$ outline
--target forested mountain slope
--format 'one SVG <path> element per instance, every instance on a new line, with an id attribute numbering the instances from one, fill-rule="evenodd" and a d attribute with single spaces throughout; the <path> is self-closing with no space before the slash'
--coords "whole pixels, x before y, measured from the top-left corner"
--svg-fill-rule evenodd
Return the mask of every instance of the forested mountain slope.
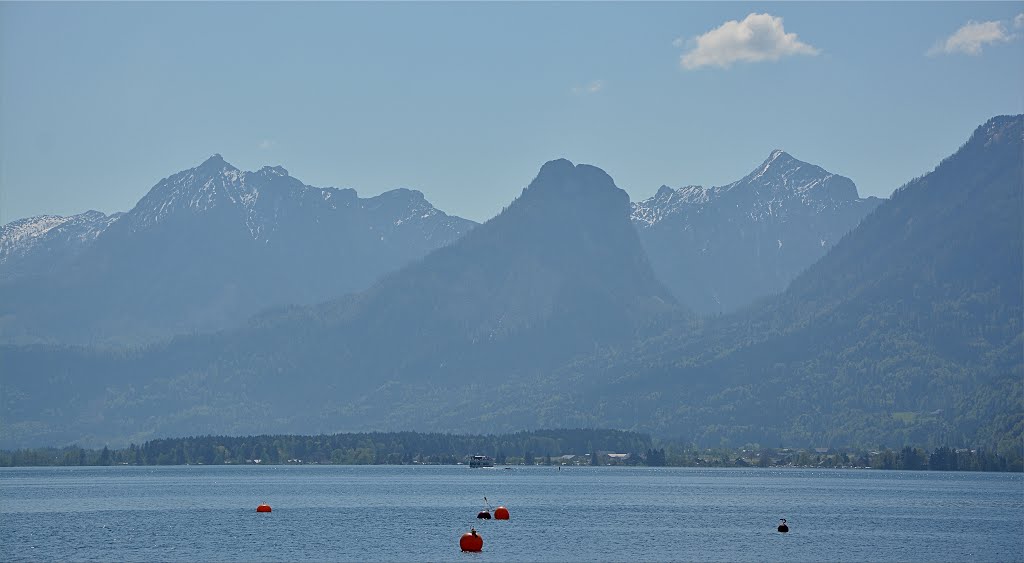
<path id="1" fill-rule="evenodd" d="M 602 405 L 594 415 L 608 424 L 693 435 L 703 441 L 839 444 L 875 442 L 997 446 L 1019 449 L 1024 423 L 1024 365 L 1022 255 L 1022 115 L 995 117 L 976 130 L 967 143 L 932 172 L 902 187 L 777 298 L 752 311 L 672 331 L 645 342 L 627 357 L 608 358 L 576 368 L 590 372 L 603 362 L 602 376 L 613 382 L 581 394 Z M 637 408 L 651 416 L 636 419 Z"/>

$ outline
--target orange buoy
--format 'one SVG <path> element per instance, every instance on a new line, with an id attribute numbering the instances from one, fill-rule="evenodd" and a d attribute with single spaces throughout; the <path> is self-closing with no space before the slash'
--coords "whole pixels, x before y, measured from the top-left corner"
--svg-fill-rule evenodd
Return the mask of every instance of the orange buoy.
<path id="1" fill-rule="evenodd" d="M 494 514 L 494 518 L 500 520 L 507 520 L 511 517 L 507 508 L 503 506 L 500 506 L 495 509 Z"/>
<path id="2" fill-rule="evenodd" d="M 469 552 L 478 552 L 482 551 L 483 543 L 482 537 L 476 533 L 475 528 L 471 528 L 471 531 L 463 534 L 460 540 L 460 547 L 462 551 Z"/>
<path id="3" fill-rule="evenodd" d="M 256 508 L 257 513 L 258 512 L 265 512 L 267 513 L 272 512 L 271 506 L 269 504 L 263 503 Z"/>

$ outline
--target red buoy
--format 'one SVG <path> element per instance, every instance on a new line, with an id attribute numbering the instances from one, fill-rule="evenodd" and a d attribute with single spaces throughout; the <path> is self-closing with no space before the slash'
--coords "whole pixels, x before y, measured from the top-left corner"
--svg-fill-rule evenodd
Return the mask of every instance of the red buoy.
<path id="1" fill-rule="evenodd" d="M 263 503 L 256 508 L 257 513 L 258 512 L 265 512 L 267 513 L 272 512 L 271 506 L 269 504 Z"/>
<path id="2" fill-rule="evenodd" d="M 506 507 L 500 506 L 495 509 L 494 514 L 494 519 L 503 520 L 509 520 L 510 516 L 509 512 Z"/>
<path id="3" fill-rule="evenodd" d="M 476 533 L 475 528 L 471 528 L 471 531 L 463 534 L 460 540 L 460 547 L 462 551 L 469 552 L 478 552 L 482 551 L 483 543 L 482 537 Z"/>

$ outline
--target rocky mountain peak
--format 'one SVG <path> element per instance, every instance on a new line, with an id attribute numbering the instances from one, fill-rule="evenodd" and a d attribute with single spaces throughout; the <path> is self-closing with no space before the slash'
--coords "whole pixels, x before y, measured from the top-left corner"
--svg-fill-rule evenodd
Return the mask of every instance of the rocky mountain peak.
<path id="1" fill-rule="evenodd" d="M 265 176 L 271 176 L 286 177 L 290 175 L 287 170 L 281 166 L 264 166 L 256 173 Z"/>
<path id="2" fill-rule="evenodd" d="M 813 201 L 829 203 L 854 201 L 859 198 L 855 184 L 848 178 L 829 172 L 821 167 L 798 160 L 779 148 L 772 151 L 767 159 L 743 179 L 723 187 L 723 191 L 753 192 L 759 199 L 767 198 L 772 199 L 797 197 L 809 203 Z"/>
<path id="3" fill-rule="evenodd" d="M 662 185 L 658 190 L 655 195 L 655 199 L 662 199 L 666 198 L 670 196 L 674 193 L 674 190 L 670 187 L 666 185 Z"/>
<path id="4" fill-rule="evenodd" d="M 207 172 L 212 172 L 224 170 L 238 170 L 234 166 L 227 162 L 219 153 L 215 153 L 204 161 L 193 170 L 201 170 Z"/>
<path id="5" fill-rule="evenodd" d="M 476 223 L 438 211 L 417 190 L 394 190 L 373 198 L 360 199 L 354 190 L 307 186 L 279 166 L 265 166 L 254 172 L 237 170 L 217 154 L 197 165 L 159 180 L 124 216 L 89 212 L 73 217 L 39 217 L 0 227 L 0 288 L 10 280 L 11 295 L 33 295 L 32 299 L 0 296 L 0 303 L 17 312 L 19 323 L 0 326 L 0 344 L 17 338 L 65 339 L 69 342 L 149 342 L 176 332 L 216 330 L 239 323 L 260 309 L 287 304 L 306 304 L 365 289 L 378 277 L 425 256 L 430 251 L 451 244 Z M 47 285 L 33 286 L 28 276 L 45 276 Z M 68 309 L 79 313 L 73 322 L 68 322 Z"/>
<path id="6" fill-rule="evenodd" d="M 1002 142 L 1010 137 L 1016 136 L 1014 140 L 1020 140 L 1022 136 L 1022 129 L 1024 129 L 1024 114 L 1019 114 L 1015 115 L 1004 115 L 993 117 L 980 127 L 978 129 L 975 134 L 983 136 L 986 144 L 997 142 Z"/>
<path id="7" fill-rule="evenodd" d="M 776 149 L 757 167 L 744 178 L 722 187 L 687 186 L 676 190 L 663 185 L 652 198 L 632 204 L 631 218 L 656 272 L 680 301 L 700 312 L 723 312 L 747 304 L 769 293 L 781 291 L 791 279 L 821 256 L 880 202 L 876 199 L 861 200 L 851 180 L 795 158 L 781 149 Z"/>
<path id="8" fill-rule="evenodd" d="M 612 208 L 623 213 L 628 213 L 629 197 L 627 193 L 616 186 L 612 178 L 603 170 L 597 167 L 585 164 L 575 164 L 565 159 L 557 159 L 544 164 L 533 181 L 525 188 L 516 203 L 520 205 L 531 203 L 559 206 L 595 206 Z"/>
<path id="9" fill-rule="evenodd" d="M 800 164 L 800 161 L 798 161 L 788 153 L 781 149 L 774 149 L 766 160 L 762 165 L 766 167 L 771 165 L 784 167 L 795 163 Z"/>

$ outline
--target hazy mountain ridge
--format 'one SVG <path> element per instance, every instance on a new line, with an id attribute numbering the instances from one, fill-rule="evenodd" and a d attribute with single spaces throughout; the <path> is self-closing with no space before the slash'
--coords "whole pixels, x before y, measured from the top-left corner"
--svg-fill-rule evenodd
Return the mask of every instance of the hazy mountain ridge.
<path id="1" fill-rule="evenodd" d="M 162 302 L 177 290 L 191 294 L 178 300 L 181 305 L 141 314 L 115 301 L 109 306 L 128 311 L 88 332 L 70 332 L 53 320 L 28 318 L 29 306 L 0 312 L 0 339 L 9 342 L 109 343 L 151 341 L 175 333 L 217 329 L 235 325 L 262 308 L 291 304 L 308 304 L 367 287 L 379 273 L 395 269 L 460 236 L 474 223 L 447 215 L 432 207 L 418 190 L 397 189 L 362 200 L 353 189 L 307 187 L 280 166 L 266 166 L 255 172 L 240 171 L 216 154 L 198 166 L 160 180 L 129 212 L 106 217 L 91 212 L 74 218 L 100 226 L 82 237 L 26 236 L 32 224 L 39 233 L 65 219 L 44 217 L 10 224 L 0 255 L 19 258 L 0 263 L 0 281 L 32 274 L 54 274 L 37 288 L 35 282 L 13 287 L 11 295 L 31 303 L 46 291 L 74 294 L 76 277 L 96 286 L 105 284 L 100 268 L 127 268 L 132 256 L 142 256 L 141 264 L 166 251 L 179 254 L 163 262 L 209 261 L 209 276 L 194 272 L 181 279 L 187 265 L 149 282 L 155 287 L 139 300 Z M 745 178 L 726 186 L 708 189 L 693 186 L 674 191 L 664 186 L 653 199 L 632 204 L 631 216 L 657 274 L 686 305 L 702 313 L 741 307 L 764 295 L 781 290 L 792 277 L 827 250 L 828 240 L 859 218 L 858 204 L 873 207 L 876 198 L 860 200 L 851 182 L 775 150 L 767 160 Z M 312 276 L 310 254 L 321 256 L 320 263 L 333 278 Z M 348 250 L 308 247 L 329 244 L 339 240 Z M 228 266 L 250 274 L 247 278 L 224 270 Z M 66 301 L 65 310 L 76 311 L 80 304 Z M 327 263 L 332 260 L 347 266 L 343 272 Z M 776 240 L 777 248 L 764 248 L 767 239 Z M 817 237 L 819 248 L 808 248 L 808 241 Z M 128 280 L 139 272 L 121 272 Z M 128 320 L 132 330 L 117 327 Z M 161 263 L 146 266 L 160 271 Z M 77 261 L 82 253 L 94 255 Z"/>
<path id="2" fill-rule="evenodd" d="M 159 182 L 128 214 L 126 221 L 132 231 L 137 232 L 150 228 L 178 213 L 197 215 L 212 212 L 219 207 L 235 208 L 244 218 L 244 223 L 253 239 L 268 243 L 281 229 L 292 226 L 282 222 L 311 220 L 314 224 L 331 218 L 326 215 L 340 210 L 363 211 L 368 218 L 368 228 L 384 237 L 398 230 L 418 227 L 417 223 L 451 229 L 457 238 L 475 224 L 471 221 L 449 216 L 430 205 L 419 191 L 399 188 L 368 198 L 359 198 L 355 189 L 321 188 L 306 185 L 294 178 L 281 166 L 266 166 L 255 172 L 242 171 L 227 163 L 218 153 L 196 168 L 180 172 Z M 428 237 L 442 237 L 444 243 L 452 241 L 452 235 L 424 229 Z"/>
<path id="3" fill-rule="evenodd" d="M 100 234 L 121 217 L 124 213 L 107 214 L 91 210 L 80 214 L 69 216 L 44 215 L 22 219 L 0 226 L 0 282 L 22 276 L 45 273 L 56 269 L 73 259 L 92 244 Z"/>
<path id="4" fill-rule="evenodd" d="M 261 316 L 256 326 L 263 337 L 312 329 L 319 335 L 298 344 L 313 355 L 312 347 L 332 347 L 338 365 L 347 365 L 379 385 L 395 378 L 408 383 L 410 374 L 420 381 L 451 384 L 468 375 L 477 381 L 494 379 L 498 374 L 527 373 L 597 347 L 627 343 L 649 324 L 652 313 L 675 311 L 674 301 L 653 275 L 628 219 L 628 197 L 601 169 L 560 160 L 544 164 L 534 181 L 501 214 L 471 231 L 467 236 L 385 277 L 368 290 L 340 301 Z M 402 354 L 391 354 L 392 346 L 401 346 Z"/>
<path id="5" fill-rule="evenodd" d="M 215 155 L 199 166 L 161 180 L 129 212 L 112 216 L 88 238 L 10 236 L 9 255 L 24 256 L 22 263 L 40 263 L 53 254 L 68 254 L 71 259 L 29 272 L 38 275 L 16 278 L 6 264 L 0 264 L 0 279 L 11 278 L 0 289 L 0 340 L 8 342 L 51 342 L 117 344 L 152 341 L 179 333 L 215 330 L 237 325 L 265 307 L 321 301 L 366 288 L 378 277 L 459 238 L 476 224 L 434 209 L 419 191 L 400 189 L 362 200 L 352 189 L 317 188 L 304 185 L 280 167 L 265 167 L 255 172 L 242 172 Z"/>
<path id="6" fill-rule="evenodd" d="M 953 443 L 1001 447 L 1012 453 L 1024 434 L 1024 280 L 1021 175 L 1022 115 L 995 117 L 977 129 L 968 142 L 931 172 L 906 184 L 777 297 L 744 313 L 677 328 L 643 343 L 630 354 L 601 359 L 576 369 L 600 371 L 608 386 L 585 397 L 619 397 L 597 416 L 621 425 L 691 435 L 706 443 L 760 441 L 846 443 L 870 436 L 879 443 Z M 635 411 L 653 413 L 647 420 L 636 420 Z"/>
<path id="7" fill-rule="evenodd" d="M 271 424 L 295 430 L 312 425 L 324 430 L 381 422 L 394 395 L 467 386 L 464 399 L 481 396 L 470 388 L 540 375 L 572 358 L 605 348 L 627 345 L 637 337 L 655 331 L 654 318 L 676 311 L 671 297 L 653 275 L 629 218 L 629 199 L 602 170 L 562 160 L 546 163 L 534 181 L 498 216 L 468 233 L 465 237 L 381 279 L 368 291 L 318 306 L 292 307 L 260 315 L 248 328 L 217 334 L 185 337 L 122 357 L 102 356 L 76 363 L 77 351 L 44 354 L 45 360 L 26 349 L 6 358 L 18 373 L 35 363 L 40 373 L 71 371 L 47 382 L 25 381 L 11 385 L 29 398 L 4 407 L 11 414 L 24 418 L 57 380 L 72 404 L 100 406 L 101 422 L 80 406 L 71 428 L 59 417 L 44 415 L 37 425 L 8 424 L 8 439 L 44 429 L 54 439 L 76 432 L 102 434 L 114 426 L 122 437 L 201 431 L 204 425 L 244 432 L 261 432 Z M 104 384 L 84 387 L 66 384 L 87 373 Z M 276 413 L 271 420 L 255 415 L 269 410 Z"/>
<path id="8" fill-rule="evenodd" d="M 629 200 L 599 168 L 553 160 L 504 212 L 457 241 L 381 279 L 369 290 L 321 305 L 285 308 L 259 316 L 246 328 L 213 335 L 195 335 L 120 355 L 73 349 L 0 347 L 0 363 L 11 368 L 4 376 L 2 444 L 143 440 L 161 435 L 273 433 L 404 429 L 483 432 L 542 427 L 614 426 L 691 439 L 700 444 L 786 443 L 985 446 L 1014 453 L 1024 432 L 1024 360 L 1021 199 L 1022 116 L 1002 116 L 985 123 L 956 154 L 882 203 L 779 295 L 739 313 L 700 320 L 678 310 L 651 270 L 630 220 Z"/>
<path id="9" fill-rule="evenodd" d="M 681 302 L 698 312 L 707 313 L 729 312 L 770 294 L 780 292 L 801 272 L 826 253 L 829 248 L 884 200 L 874 197 L 860 198 L 853 181 L 797 159 L 780 150 L 774 150 L 762 164 L 742 179 L 722 187 L 687 186 L 676 190 L 663 185 L 653 197 L 633 204 L 631 217 L 658 276 Z"/>
<path id="10" fill-rule="evenodd" d="M 557 329 L 560 343 L 550 354 L 566 356 L 579 349 L 569 343 L 576 339 L 580 345 L 609 344 L 632 338 L 638 325 L 644 323 L 647 311 L 672 306 L 672 299 L 653 274 L 628 219 L 628 197 L 601 169 L 560 160 L 546 163 L 528 187 L 501 214 L 474 230 L 471 235 L 382 280 L 359 298 L 356 310 L 369 322 L 355 322 L 355 326 L 373 326 L 395 314 L 394 323 L 378 334 L 379 338 L 394 338 L 424 319 L 411 311 L 440 307 L 441 319 L 454 324 L 423 332 L 434 334 L 441 329 L 476 343 L 497 342 L 505 338 L 528 338 L 537 346 L 545 340 L 539 333 L 556 329 L 549 323 L 568 322 L 572 324 Z M 438 304 L 419 302 L 432 299 Z"/>

